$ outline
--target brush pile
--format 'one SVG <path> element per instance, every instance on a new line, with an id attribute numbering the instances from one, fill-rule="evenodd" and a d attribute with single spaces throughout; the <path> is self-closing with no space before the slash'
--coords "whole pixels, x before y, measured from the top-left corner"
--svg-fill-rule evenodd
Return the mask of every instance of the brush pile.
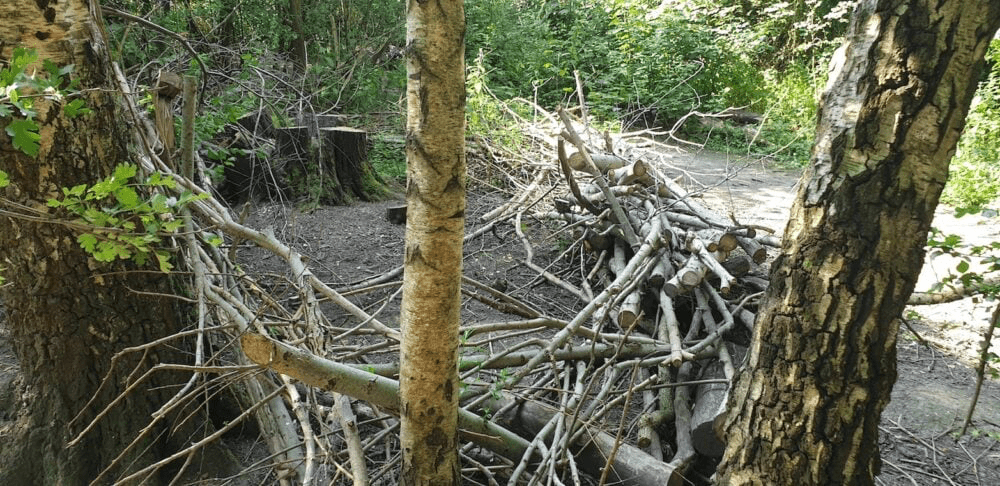
<path id="1" fill-rule="evenodd" d="M 724 451 L 718 433 L 724 419 L 727 389 L 744 357 L 755 316 L 752 309 L 767 283 L 763 265 L 769 256 L 766 248 L 780 245 L 778 239 L 759 228 L 713 212 L 660 170 L 660 156 L 648 137 L 616 140 L 589 130 L 561 110 L 558 137 L 547 137 L 536 131 L 536 142 L 554 147 L 558 160 L 542 169 L 518 197 L 481 218 L 487 222 L 510 218 L 525 250 L 524 264 L 545 280 L 588 304 L 572 320 L 548 327 L 559 328 L 540 353 L 535 352 L 505 383 L 508 389 L 553 362 L 577 361 L 577 368 L 567 366 L 549 378 L 532 380 L 533 389 L 558 390 L 554 398 L 536 396 L 515 407 L 513 397 L 492 405 L 514 408 L 501 423 L 522 433 L 531 433 L 547 467 L 536 466 L 534 474 L 555 474 L 576 453 L 576 464 L 607 480 L 635 484 L 683 484 L 697 458 L 705 459 L 704 477 L 711 474 L 711 465 Z M 579 275 L 558 276 L 532 261 L 533 243 L 524 235 L 522 219 L 559 221 L 575 240 L 562 254 L 583 248 Z M 545 317 L 506 295 L 503 300 L 522 316 L 541 322 Z M 544 191 L 539 182 L 560 173 L 561 183 Z M 528 204 L 538 193 L 557 194 Z M 602 147 L 589 146 L 583 139 L 601 140 Z M 467 404 L 481 408 L 482 403 L 472 400 Z M 549 134 L 556 119 L 550 115 Z"/>

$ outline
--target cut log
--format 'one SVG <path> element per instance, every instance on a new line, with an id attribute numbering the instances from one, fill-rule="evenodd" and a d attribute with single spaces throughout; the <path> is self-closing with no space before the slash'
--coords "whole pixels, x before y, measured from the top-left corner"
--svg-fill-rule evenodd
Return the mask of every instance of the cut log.
<path id="1" fill-rule="evenodd" d="M 744 250 L 753 260 L 757 264 L 763 263 L 767 258 L 767 252 L 759 241 L 752 238 L 738 237 L 739 244 Z"/>
<path id="2" fill-rule="evenodd" d="M 401 205 L 399 206 L 391 206 L 386 209 L 386 218 L 390 223 L 399 225 L 406 223 L 407 209 L 407 205 Z"/>
<path id="3" fill-rule="evenodd" d="M 305 164 L 310 152 L 310 139 L 307 127 L 303 126 L 278 128 L 275 135 L 276 151 L 279 157 L 284 157 L 290 160 L 296 160 L 303 164 Z"/>
<path id="4" fill-rule="evenodd" d="M 709 457 L 721 457 L 726 445 L 715 436 L 714 426 L 716 418 L 725 411 L 728 385 L 724 383 L 709 383 L 698 386 L 691 419 L 691 435 L 693 446 L 698 453 Z M 704 380 L 725 378 L 722 362 L 718 361 L 713 361 L 703 369 L 700 379 Z"/>
<path id="5" fill-rule="evenodd" d="M 658 262 L 647 279 L 647 288 L 659 290 L 666 281 L 675 275 L 674 269 L 669 260 L 669 256 L 665 254 L 661 254 L 658 258 Z"/>
<path id="6" fill-rule="evenodd" d="M 319 160 L 312 147 L 309 127 L 305 126 L 281 128 L 276 130 L 276 158 L 284 163 L 286 169 L 285 176 L 290 195 L 293 199 L 304 201 L 308 204 L 342 204 L 347 198 L 337 176 L 336 169 L 331 160 Z"/>
<path id="7" fill-rule="evenodd" d="M 716 229 L 709 229 L 697 231 L 698 237 L 701 238 L 708 250 L 713 252 L 718 251 L 725 252 L 729 252 L 740 246 L 736 235 L 730 232 L 726 232 Z"/>
<path id="8" fill-rule="evenodd" d="M 638 182 L 653 181 L 647 177 L 648 168 L 646 164 L 641 160 L 637 160 L 630 165 L 606 171 L 609 182 L 615 185 L 630 185 Z"/>
<path id="9" fill-rule="evenodd" d="M 735 277 L 742 277 L 746 275 L 751 271 L 753 266 L 751 260 L 751 258 L 745 255 L 736 255 L 722 262 L 722 266 L 732 275 Z"/>
<path id="10" fill-rule="evenodd" d="M 676 467 L 655 459 L 638 448 L 618 440 L 614 436 L 600 430 L 593 430 L 583 436 L 580 443 L 573 444 L 576 449 L 573 454 L 579 467 L 583 470 L 599 477 L 610 458 L 610 468 L 606 483 L 633 486 L 646 486 L 655 484 L 684 485 L 684 467 Z M 496 420 L 500 424 L 528 436 L 536 435 L 550 421 L 557 410 L 538 402 L 526 401 L 514 406 L 512 410 Z M 502 410 L 514 403 L 510 395 L 503 393 L 501 399 L 485 402 L 481 407 L 493 410 Z"/>
<path id="11" fill-rule="evenodd" d="M 590 155 L 596 167 L 603 173 L 623 167 L 627 164 L 627 160 L 612 154 L 595 153 Z M 570 149 L 568 157 L 568 163 L 571 168 L 577 171 L 591 173 L 583 154 L 578 150 Z"/>
<path id="12" fill-rule="evenodd" d="M 177 170 L 172 160 L 175 147 L 174 117 L 172 108 L 173 100 L 181 92 L 182 78 L 177 74 L 160 70 L 155 91 L 154 103 L 155 111 L 155 124 L 163 150 L 159 155 L 167 165 Z"/>

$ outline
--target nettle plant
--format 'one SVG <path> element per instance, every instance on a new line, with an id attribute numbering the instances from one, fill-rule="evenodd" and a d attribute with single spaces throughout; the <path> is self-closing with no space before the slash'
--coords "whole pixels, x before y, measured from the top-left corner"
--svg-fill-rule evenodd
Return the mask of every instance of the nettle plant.
<path id="1" fill-rule="evenodd" d="M 132 260 L 140 266 L 154 260 L 161 271 L 168 272 L 173 268 L 168 252 L 162 244 L 164 239 L 176 235 L 183 225 L 181 210 L 191 201 L 208 198 L 207 194 L 194 194 L 188 190 L 180 191 L 173 177 L 156 172 L 143 176 L 135 164 L 125 163 L 116 167 L 113 174 L 91 185 L 84 184 L 62 189 L 61 197 L 48 199 L 49 208 L 64 210 L 71 220 L 59 222 L 78 230 L 77 243 L 98 261 Z M 15 148 L 32 157 L 38 157 L 40 145 L 39 126 L 35 120 L 34 105 L 41 99 L 60 103 L 66 117 L 85 116 L 91 112 L 80 98 L 76 80 L 68 79 L 74 65 L 60 66 L 43 59 L 42 74 L 27 71 L 39 59 L 32 50 L 16 48 L 9 64 L 0 71 L 0 121 Z M 0 189 L 10 184 L 9 175 L 0 170 Z M 206 243 L 217 245 L 223 241 L 216 235 L 207 235 Z"/>

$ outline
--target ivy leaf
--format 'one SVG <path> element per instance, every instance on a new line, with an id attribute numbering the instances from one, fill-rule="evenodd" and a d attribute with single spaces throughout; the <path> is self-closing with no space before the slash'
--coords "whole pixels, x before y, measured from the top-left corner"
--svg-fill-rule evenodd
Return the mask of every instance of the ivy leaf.
<path id="1" fill-rule="evenodd" d="M 26 154 L 33 157 L 37 156 L 39 149 L 39 144 L 40 136 L 38 133 L 38 126 L 33 120 L 27 119 L 22 119 L 18 120 L 13 120 L 6 128 L 6 132 L 12 139 L 12 144 Z"/>

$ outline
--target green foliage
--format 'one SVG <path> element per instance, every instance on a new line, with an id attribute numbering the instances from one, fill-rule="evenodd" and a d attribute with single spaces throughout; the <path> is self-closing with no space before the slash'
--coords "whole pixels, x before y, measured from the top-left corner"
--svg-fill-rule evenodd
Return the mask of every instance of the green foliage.
<path id="1" fill-rule="evenodd" d="M 466 84 L 467 95 L 466 100 L 467 126 L 467 132 L 479 136 L 488 138 L 493 142 L 506 147 L 517 147 L 524 141 L 520 131 L 516 129 L 516 122 L 505 109 L 510 109 L 494 96 L 487 84 L 486 68 L 483 63 L 485 57 L 481 54 L 469 68 Z"/>
<path id="2" fill-rule="evenodd" d="M 481 71 L 479 75 L 484 82 L 488 82 L 500 99 L 508 99 L 518 96 L 533 97 L 532 89 L 554 74 L 550 61 L 554 56 L 549 44 L 550 30 L 541 9 L 532 8 L 527 1 L 479 0 L 466 2 L 465 9 L 467 25 L 466 44 L 466 64 L 477 63 Z"/>
<path id="3" fill-rule="evenodd" d="M 98 261 L 111 262 L 119 259 L 135 261 L 138 265 L 143 265 L 152 258 L 156 260 L 159 270 L 169 272 L 172 267 L 168 251 L 158 247 L 164 237 L 176 234 L 183 224 L 178 212 L 187 204 L 198 199 L 204 199 L 207 195 L 195 195 L 186 190 L 177 197 L 170 197 L 158 192 L 146 198 L 141 197 L 136 188 L 141 185 L 176 190 L 175 180 L 154 172 L 140 184 L 134 180 L 137 174 L 137 166 L 130 164 L 122 164 L 117 167 L 112 175 L 88 187 L 84 184 L 62 189 L 63 195 L 61 199 L 49 199 L 48 207 L 63 209 L 76 216 L 76 223 L 87 230 L 77 237 L 77 243 Z M 213 239 L 210 244 L 219 244 L 221 240 Z"/>
<path id="4" fill-rule="evenodd" d="M 12 120 L 5 128 L 6 132 L 12 139 L 13 146 L 25 153 L 33 157 L 38 155 L 40 136 L 38 132 L 39 127 L 32 119 L 23 119 L 21 120 Z"/>
<path id="5" fill-rule="evenodd" d="M 857 0 L 794 0 L 775 2 L 768 0 L 692 0 L 690 13 L 693 17 L 709 24 L 731 41 L 734 48 L 750 55 L 754 63 L 762 66 L 783 69 L 796 65 L 814 66 L 817 60 L 827 57 L 835 48 L 845 32 Z"/>
<path id="6" fill-rule="evenodd" d="M 14 147 L 26 154 L 33 157 L 37 156 L 40 148 L 39 126 L 35 120 L 36 113 L 34 105 L 35 101 L 40 98 L 56 102 L 60 102 L 69 96 L 76 94 L 77 80 L 68 80 L 68 75 L 73 71 L 74 65 L 59 66 L 48 60 L 42 60 L 42 69 L 46 75 L 41 75 L 27 71 L 28 67 L 38 61 L 38 56 L 32 49 L 14 48 L 10 62 L 0 72 L 0 120 L 11 119 L 5 126 L 5 131 Z M 66 116 L 73 117 L 87 114 L 91 111 L 85 107 L 83 99 L 73 99 L 65 104 L 63 108 Z"/>
<path id="7" fill-rule="evenodd" d="M 393 180 L 401 182 L 405 181 L 406 177 L 406 156 L 402 146 L 398 143 L 395 143 L 382 137 L 375 137 L 371 149 L 368 153 L 368 157 L 377 173 L 384 179 Z"/>
<path id="8" fill-rule="evenodd" d="M 933 227 L 927 241 L 931 256 L 946 254 L 958 259 L 954 271 L 933 285 L 931 291 L 937 291 L 944 287 L 959 284 L 967 287 L 978 286 L 981 293 L 996 298 L 1000 298 L 1000 287 L 994 286 L 982 286 L 986 275 L 993 273 L 1000 272 L 1000 241 L 994 241 L 988 244 L 980 245 L 969 245 L 964 243 L 961 236 L 953 234 L 945 235 Z M 957 216 L 961 217 L 963 213 L 959 212 Z"/>
<path id="9" fill-rule="evenodd" d="M 1000 40 L 994 40 L 987 54 L 987 58 L 992 68 L 984 82 L 980 84 L 978 93 L 968 116 L 966 126 L 958 145 L 958 150 L 951 166 L 951 173 L 942 197 L 943 201 L 957 206 L 977 208 L 993 202 L 1000 194 Z"/>
<path id="10" fill-rule="evenodd" d="M 643 15 L 645 10 L 637 7 L 637 2 L 617 2 L 617 7 L 610 10 L 614 14 L 610 31 L 614 39 L 611 70 L 602 81 L 610 86 L 615 86 L 615 79 L 626 80 L 607 93 L 619 100 L 633 100 L 637 105 L 655 107 L 658 117 L 668 120 L 674 120 L 693 110 L 716 111 L 731 106 L 750 106 L 763 95 L 759 89 L 763 81 L 758 71 L 752 68 L 748 61 L 723 43 L 721 38 L 709 30 L 669 12 L 664 12 L 654 18 Z"/>
<path id="11" fill-rule="evenodd" d="M 578 0 L 550 0 L 541 2 L 509 2 L 485 1 L 469 2 L 467 7 L 468 29 L 467 59 L 477 59 L 470 72 L 470 84 L 481 79 L 501 100 L 524 96 L 550 108 L 568 102 L 576 89 L 575 72 L 581 77 L 592 112 L 599 117 L 626 117 L 652 113 L 662 122 L 670 122 L 693 110 L 712 111 L 732 105 L 746 106 L 763 97 L 760 88 L 762 81 L 759 71 L 751 67 L 745 56 L 732 50 L 725 40 L 703 25 L 691 22 L 672 11 L 651 14 L 654 2 L 631 0 L 605 0 L 594 2 Z M 470 130 L 477 132 L 476 120 L 470 120 Z M 476 85 L 471 85 L 470 94 L 479 91 Z M 479 110 L 473 106 L 470 115 Z"/>
<path id="12" fill-rule="evenodd" d="M 819 94 L 819 88 L 825 84 L 824 75 L 810 72 L 803 66 L 793 66 L 781 73 L 771 69 L 765 72 L 763 90 L 768 93 L 767 98 L 756 103 L 765 117 L 761 124 L 742 127 L 727 125 L 711 129 L 691 123 L 685 126 L 685 134 L 697 141 L 704 140 L 709 147 L 722 151 L 741 150 L 752 156 L 764 157 L 776 163 L 778 167 L 800 168 L 808 163 L 814 141 Z"/>

